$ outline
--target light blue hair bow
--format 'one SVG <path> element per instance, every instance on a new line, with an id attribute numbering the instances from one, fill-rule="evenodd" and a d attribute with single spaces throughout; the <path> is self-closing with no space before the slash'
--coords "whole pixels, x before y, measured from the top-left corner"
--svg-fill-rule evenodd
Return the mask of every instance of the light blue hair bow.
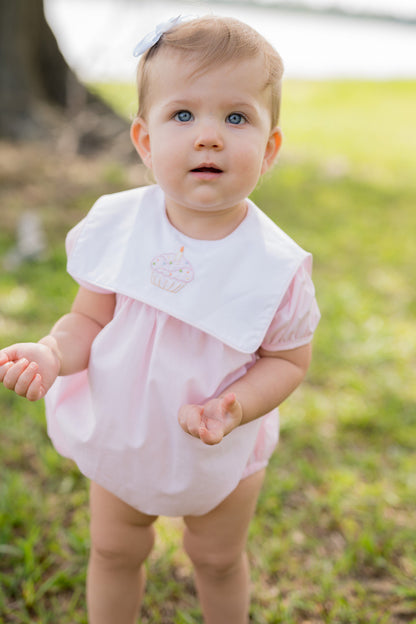
<path id="1" fill-rule="evenodd" d="M 163 34 L 169 30 L 183 19 L 181 15 L 172 18 L 165 22 L 158 24 L 153 31 L 149 33 L 138 43 L 134 49 L 133 54 L 136 57 L 140 56 L 148 50 L 159 41 Z"/>

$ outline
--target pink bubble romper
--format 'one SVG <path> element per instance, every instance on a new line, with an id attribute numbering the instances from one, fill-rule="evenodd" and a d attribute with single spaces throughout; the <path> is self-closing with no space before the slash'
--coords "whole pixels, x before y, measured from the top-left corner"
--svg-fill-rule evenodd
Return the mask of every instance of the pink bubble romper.
<path id="1" fill-rule="evenodd" d="M 177 419 L 180 406 L 189 403 L 201 404 L 220 393 L 249 370 L 257 360 L 259 347 L 272 351 L 291 349 L 309 343 L 320 318 L 310 274 L 312 259 L 249 200 L 247 216 L 231 234 L 220 240 L 193 240 L 174 228 L 166 216 L 163 191 L 156 185 L 101 197 L 89 213 L 67 236 L 68 271 L 79 284 L 95 292 L 116 293 L 115 317 L 106 325 L 93 342 L 88 370 L 58 378 L 46 396 L 48 434 L 59 453 L 74 460 L 83 474 L 143 513 L 168 516 L 201 515 L 213 509 L 248 475 L 266 466 L 278 440 L 278 409 L 231 432 L 219 445 L 208 446 L 183 431 Z"/>

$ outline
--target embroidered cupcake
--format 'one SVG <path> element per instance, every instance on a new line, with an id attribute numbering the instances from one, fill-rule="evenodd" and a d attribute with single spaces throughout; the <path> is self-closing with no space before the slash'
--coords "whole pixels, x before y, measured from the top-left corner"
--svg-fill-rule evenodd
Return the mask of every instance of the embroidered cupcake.
<path id="1" fill-rule="evenodd" d="M 182 247 L 178 253 L 166 253 L 156 256 L 151 263 L 151 283 L 164 290 L 174 293 L 178 292 L 188 283 L 193 280 L 194 274 L 192 267 L 188 260 L 183 256 L 184 247 Z"/>

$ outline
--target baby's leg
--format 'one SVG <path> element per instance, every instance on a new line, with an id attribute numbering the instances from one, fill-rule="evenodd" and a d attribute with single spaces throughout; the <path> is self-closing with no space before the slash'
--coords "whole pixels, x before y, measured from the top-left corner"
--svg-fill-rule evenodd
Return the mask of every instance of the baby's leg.
<path id="1" fill-rule="evenodd" d="M 154 529 L 152 525 L 157 516 L 148 516 L 139 512 L 96 484 L 92 482 L 90 493 L 91 523 L 91 550 L 87 582 L 87 596 L 89 619 L 89 624 L 134 624 L 137 620 L 144 591 L 145 577 L 143 564 L 152 549 L 154 541 Z"/>
<path id="2" fill-rule="evenodd" d="M 242 480 L 235 490 L 214 510 L 203 516 L 188 516 L 184 518 L 186 525 L 184 537 L 184 546 L 195 567 L 196 583 L 206 624 L 248 624 L 250 584 L 248 561 L 245 550 L 249 524 L 254 513 L 258 497 L 264 478 L 264 469 Z"/>

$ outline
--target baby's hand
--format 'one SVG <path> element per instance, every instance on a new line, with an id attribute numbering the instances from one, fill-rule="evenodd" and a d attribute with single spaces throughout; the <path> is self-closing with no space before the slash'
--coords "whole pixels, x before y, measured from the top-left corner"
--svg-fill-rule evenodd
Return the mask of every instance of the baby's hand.
<path id="1" fill-rule="evenodd" d="M 178 418 L 180 424 L 184 431 L 195 437 L 199 438 L 206 444 L 212 445 L 220 443 L 224 436 L 241 424 L 242 416 L 242 408 L 240 403 L 236 399 L 234 393 L 230 392 L 223 397 L 212 399 L 208 401 L 205 405 L 185 405 L 180 408 Z"/>
<path id="2" fill-rule="evenodd" d="M 7 388 L 26 398 L 31 401 L 35 401 L 43 398 L 59 374 L 60 362 L 58 357 L 49 346 L 37 343 L 19 343 L 6 348 L 0 351 L 0 381 Z"/>

